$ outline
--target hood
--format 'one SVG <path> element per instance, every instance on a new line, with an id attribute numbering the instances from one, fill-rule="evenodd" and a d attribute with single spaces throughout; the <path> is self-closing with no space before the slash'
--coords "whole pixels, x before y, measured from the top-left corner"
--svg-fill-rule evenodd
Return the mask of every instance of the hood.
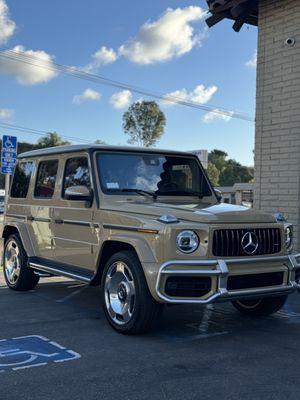
<path id="1" fill-rule="evenodd" d="M 179 220 L 186 221 L 204 223 L 229 223 L 233 224 L 246 223 L 273 223 L 277 221 L 273 215 L 250 209 L 246 207 L 227 204 L 223 203 L 214 205 L 206 206 L 202 204 L 192 204 L 188 203 L 180 204 L 174 204 L 159 202 L 152 203 L 135 201 L 131 202 L 125 201 L 127 202 L 118 202 L 118 210 L 130 213 L 148 215 L 156 218 L 166 214 L 176 216 Z"/>

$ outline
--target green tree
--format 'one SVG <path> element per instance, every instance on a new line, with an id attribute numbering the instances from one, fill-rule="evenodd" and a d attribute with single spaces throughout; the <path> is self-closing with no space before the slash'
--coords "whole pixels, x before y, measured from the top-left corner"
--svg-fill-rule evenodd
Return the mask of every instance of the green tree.
<path id="1" fill-rule="evenodd" d="M 67 141 L 65 141 L 61 138 L 57 132 L 49 132 L 44 136 L 39 139 L 37 143 L 37 148 L 55 147 L 58 146 L 67 145 L 71 143 Z"/>
<path id="2" fill-rule="evenodd" d="M 106 143 L 106 142 L 100 139 L 98 139 L 94 141 L 94 145 L 95 144 L 105 145 Z"/>
<path id="3" fill-rule="evenodd" d="M 244 183 L 250 182 L 253 178 L 254 172 L 254 168 L 244 166 L 232 159 L 227 159 L 228 155 L 225 151 L 215 149 L 211 153 L 210 151 L 208 159 L 210 164 L 212 164 L 217 170 L 219 172 L 218 183 L 221 186 L 231 186 L 237 183 L 243 182 Z M 216 178 L 212 171 L 212 166 L 209 166 L 213 179 Z M 216 174 L 216 171 L 213 172 Z"/>
<path id="4" fill-rule="evenodd" d="M 123 115 L 123 128 L 126 134 L 130 136 L 128 143 L 146 147 L 154 146 L 163 134 L 166 123 L 166 119 L 164 113 L 160 109 L 157 103 L 153 101 L 142 101 L 133 103 Z"/>
<path id="5" fill-rule="evenodd" d="M 220 185 L 223 186 L 231 186 L 235 184 L 235 183 L 239 183 L 241 182 L 246 183 L 252 180 L 254 178 L 253 177 L 249 172 L 248 168 L 235 161 L 236 160 L 231 160 L 231 159 L 227 161 L 227 164 L 225 168 L 220 175 Z"/>
<path id="6" fill-rule="evenodd" d="M 227 162 L 226 159 L 228 155 L 226 152 L 216 149 L 215 149 L 210 152 L 208 157 L 208 161 L 215 165 L 221 174 L 225 167 Z"/>
<path id="7" fill-rule="evenodd" d="M 219 182 L 220 172 L 215 165 L 211 162 L 208 163 L 207 173 L 212 184 L 215 187 L 219 185 Z"/>

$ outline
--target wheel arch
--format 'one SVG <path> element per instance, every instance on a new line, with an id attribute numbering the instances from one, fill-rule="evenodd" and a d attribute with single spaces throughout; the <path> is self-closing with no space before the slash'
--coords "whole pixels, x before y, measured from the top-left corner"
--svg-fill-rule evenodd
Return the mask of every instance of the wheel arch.
<path id="1" fill-rule="evenodd" d="M 91 282 L 91 285 L 100 285 L 104 268 L 107 262 L 112 255 L 122 251 L 133 251 L 138 258 L 142 266 L 146 278 L 147 275 L 143 263 L 146 262 L 154 262 L 155 260 L 154 256 L 150 249 L 145 247 L 145 243 L 139 239 L 133 240 L 125 240 L 122 238 L 115 237 L 105 241 L 102 245 L 99 255 L 97 264 L 97 268 L 94 276 Z"/>
<path id="2" fill-rule="evenodd" d="M 16 223 L 7 223 L 9 224 L 5 224 L 5 225 L 2 232 L 2 239 L 4 243 L 10 235 L 15 234 L 19 236 L 21 240 L 23 246 L 28 256 L 29 257 L 34 255 L 33 247 L 28 233 L 25 227 Z"/>

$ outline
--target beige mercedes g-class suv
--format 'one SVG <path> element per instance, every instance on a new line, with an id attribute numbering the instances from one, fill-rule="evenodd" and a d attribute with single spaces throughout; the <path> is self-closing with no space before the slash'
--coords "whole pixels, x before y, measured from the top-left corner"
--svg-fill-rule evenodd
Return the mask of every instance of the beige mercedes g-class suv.
<path id="1" fill-rule="evenodd" d="M 206 304 L 218 301 L 231 301 L 240 312 L 253 315 L 267 315 L 278 311 L 284 304 L 288 295 L 298 287 L 298 255 L 292 255 L 292 227 L 278 220 L 273 216 L 238 206 L 220 203 L 220 195 L 215 192 L 198 158 L 189 153 L 149 149 L 88 145 L 75 145 L 32 151 L 19 155 L 12 182 L 4 219 L 3 240 L 3 268 L 7 285 L 13 290 L 24 291 L 33 289 L 43 274 L 68 277 L 92 285 L 101 285 L 101 295 L 104 312 L 111 326 L 121 333 L 132 334 L 148 330 L 159 317 L 164 304 Z"/>

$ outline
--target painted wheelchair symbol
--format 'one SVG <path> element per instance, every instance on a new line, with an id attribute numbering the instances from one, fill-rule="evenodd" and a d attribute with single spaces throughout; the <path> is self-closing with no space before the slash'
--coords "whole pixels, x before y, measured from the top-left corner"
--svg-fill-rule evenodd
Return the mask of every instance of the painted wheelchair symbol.
<path id="1" fill-rule="evenodd" d="M 4 148 L 5 147 L 6 148 L 10 148 L 14 147 L 14 143 L 11 141 L 10 137 L 6 137 L 5 144 Z"/>
<path id="2" fill-rule="evenodd" d="M 16 338 L 0 340 L 0 372 L 4 372 L 6 370 L 16 370 L 46 365 L 52 362 L 56 363 L 74 360 L 81 357 L 79 354 L 71 350 L 68 350 L 64 347 L 44 337 L 35 335 L 19 337 Z"/>
<path id="3" fill-rule="evenodd" d="M 19 349 L 11 349 L 13 350 L 9 350 L 1 352 L 0 353 L 0 369 L 6 367 L 12 367 L 21 366 L 27 364 L 29 364 L 37 360 L 39 356 L 42 357 L 50 358 L 58 355 L 60 353 L 46 354 L 29 351 L 22 351 Z M 3 359 L 5 362 L 7 358 L 8 363 L 2 363 Z M 21 360 L 16 362 L 16 358 Z"/>

